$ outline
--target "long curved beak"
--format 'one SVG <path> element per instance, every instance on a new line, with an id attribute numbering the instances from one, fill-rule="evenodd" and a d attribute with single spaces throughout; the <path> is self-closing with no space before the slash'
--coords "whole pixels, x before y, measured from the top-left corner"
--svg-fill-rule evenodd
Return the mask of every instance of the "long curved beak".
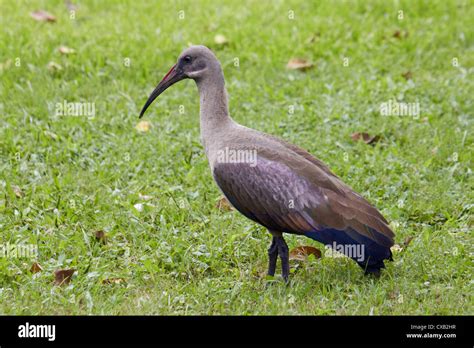
<path id="1" fill-rule="evenodd" d="M 177 68 L 176 63 L 165 76 L 150 95 L 148 99 L 142 109 L 139 118 L 141 118 L 147 109 L 157 97 L 165 91 L 169 87 L 175 83 L 187 77 L 184 74 L 181 70 Z"/>

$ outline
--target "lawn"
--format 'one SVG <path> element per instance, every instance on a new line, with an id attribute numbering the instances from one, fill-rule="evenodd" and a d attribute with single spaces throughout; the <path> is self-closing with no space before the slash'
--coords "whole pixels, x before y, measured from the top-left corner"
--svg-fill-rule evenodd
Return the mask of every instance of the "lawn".
<path id="1" fill-rule="evenodd" d="M 34 246 L 38 252 L 26 257 L 0 256 L 0 314 L 282 314 L 339 315 L 474 314 L 473 287 L 473 185 L 474 5 L 472 1 L 236 1 L 74 1 L 75 8 L 60 1 L 0 1 L 0 189 L 0 246 Z M 165 92 L 150 108 L 143 119 L 151 124 L 150 130 L 137 131 L 138 115 L 150 92 L 188 44 L 203 44 L 212 48 L 223 65 L 232 116 L 239 123 L 282 137 L 307 149 L 323 161 L 348 184 L 372 202 L 392 224 L 398 247 L 380 278 L 367 277 L 355 263 L 345 258 L 310 257 L 305 261 L 292 261 L 291 283 L 286 286 L 279 275 L 272 280 L 265 276 L 270 233 L 236 212 L 215 208 L 221 194 L 213 182 L 199 138 L 199 96 L 193 81 L 187 79 Z M 410 115 L 382 115 L 380 106 L 390 101 L 417 104 L 420 112 Z M 65 103 L 80 103 L 94 107 L 94 115 L 62 115 L 57 108 Z M 70 283 L 55 286 L 55 270 L 75 269 Z M 324 251 L 324 247 L 305 237 L 287 236 L 288 246 L 312 245 Z M 287 69 L 290 58 L 303 58 L 314 66 L 304 71 Z M 36 21 L 29 13 L 43 9 L 57 17 L 55 22 Z M 352 133 L 365 132 L 381 138 L 373 144 L 352 140 Z M 215 35 L 223 35 L 227 42 L 216 44 Z M 37 273 L 29 270 L 35 262 L 43 269 Z M 104 231 L 106 240 L 96 238 L 97 231 Z"/>

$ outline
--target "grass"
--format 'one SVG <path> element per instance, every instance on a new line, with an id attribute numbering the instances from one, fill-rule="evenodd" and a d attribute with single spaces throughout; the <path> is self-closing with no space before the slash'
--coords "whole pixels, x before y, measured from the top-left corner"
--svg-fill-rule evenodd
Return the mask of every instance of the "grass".
<path id="1" fill-rule="evenodd" d="M 238 314 L 473 314 L 472 264 L 473 136 L 474 7 L 472 1 L 334 1 L 210 2 L 80 1 L 72 19 L 63 1 L 52 1 L 2 1 L 0 15 L 1 110 L 0 145 L 0 243 L 38 245 L 37 258 L 0 257 L 0 314 Z M 135 129 L 138 113 L 150 92 L 188 43 L 209 45 L 224 65 L 232 117 L 239 123 L 283 137 L 305 148 L 327 163 L 342 179 L 378 207 L 392 224 L 399 245 L 412 236 L 411 244 L 396 253 L 379 280 L 366 277 L 353 261 L 326 257 L 292 265 L 294 270 L 288 287 L 277 277 L 270 281 L 264 276 L 270 235 L 264 229 L 235 212 L 223 212 L 215 208 L 220 193 L 212 180 L 199 138 L 199 98 L 193 81 L 182 82 L 165 93 L 145 114 L 154 127 L 142 134 Z M 420 103 L 420 117 L 380 115 L 380 104 L 393 100 Z M 95 118 L 55 115 L 55 105 L 65 101 L 95 103 Z M 314 63 L 314 68 L 304 72 L 286 70 L 285 65 L 291 57 L 302 57 Z M 53 286 L 55 269 L 77 269 L 70 285 Z M 350 139 L 353 132 L 367 132 L 382 138 L 374 147 Z M 56 23 L 34 21 L 28 13 L 43 8 L 58 17 Z M 318 244 L 303 237 L 287 236 L 290 247 Z M 108 237 L 106 245 L 95 241 L 94 232 L 103 229 Z M 61 55 L 56 49 L 63 44 L 76 50 L 75 54 Z M 230 42 L 222 46 L 214 43 L 214 35 L 223 34 Z M 28 270 L 36 260 L 44 270 L 32 275 Z M 123 278 L 121 283 L 103 284 L 104 279 Z M 58 71 L 47 67 L 52 60 L 63 68 Z M 411 81 L 401 76 L 411 71 Z M 134 205 L 144 204 L 141 213 Z M 152 196 L 146 202 L 139 195 Z"/>

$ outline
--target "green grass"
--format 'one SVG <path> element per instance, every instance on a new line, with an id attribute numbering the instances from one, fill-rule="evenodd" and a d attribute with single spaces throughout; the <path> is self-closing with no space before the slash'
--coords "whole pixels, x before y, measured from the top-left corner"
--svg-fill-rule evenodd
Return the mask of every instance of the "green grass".
<path id="1" fill-rule="evenodd" d="M 0 135 L 0 243 L 38 245 L 37 258 L 0 258 L 0 314 L 447 314 L 473 314 L 472 248 L 474 64 L 474 5 L 472 1 L 322 1 L 234 1 L 216 2 L 80 1 L 73 20 L 62 1 L 0 1 L 1 120 Z M 408 236 L 414 237 L 408 247 L 394 255 L 380 279 L 367 278 L 352 260 L 324 258 L 293 265 L 291 284 L 286 287 L 278 276 L 273 282 L 265 278 L 269 232 L 235 212 L 221 212 L 214 207 L 220 193 L 212 180 L 199 139 L 199 98 L 193 81 L 184 81 L 167 91 L 148 111 L 145 118 L 154 125 L 147 134 L 136 131 L 137 116 L 149 93 L 188 43 L 209 45 L 216 53 L 224 68 L 233 119 L 245 125 L 277 135 L 306 148 L 328 164 L 342 179 L 378 207 L 391 223 L 400 246 Z M 420 117 L 380 116 L 379 105 L 392 99 L 420 103 Z M 55 105 L 64 101 L 95 103 L 96 117 L 55 116 Z M 286 70 L 285 65 L 291 57 L 303 57 L 314 63 L 314 68 L 305 72 Z M 53 271 L 70 268 L 78 270 L 68 286 L 53 286 Z M 353 141 L 350 135 L 358 131 L 382 136 L 376 147 Z M 28 13 L 42 8 L 58 16 L 55 24 L 34 21 Z M 305 237 L 287 236 L 290 247 L 318 244 Z M 109 237 L 106 245 L 96 242 L 93 232 L 104 229 Z M 214 35 L 223 33 L 230 43 L 221 47 L 214 43 Z M 64 56 L 56 50 L 62 44 L 77 50 L 75 54 Z M 33 275 L 28 271 L 34 260 L 40 263 L 44 270 Z M 46 66 L 52 60 L 64 68 L 52 73 Z M 121 284 L 102 284 L 108 278 L 125 278 Z M 25 195 L 18 198 L 11 186 L 19 186 Z M 408 82 L 401 75 L 409 70 L 413 76 Z M 142 213 L 133 207 L 138 203 L 146 204 Z M 144 203 L 139 194 L 154 197 Z M 404 11 L 404 20 L 397 19 L 399 9 Z M 349 66 L 343 67 L 343 57 L 349 57 Z M 185 20 L 177 18 L 184 9 Z M 296 19 L 287 18 L 291 9 Z M 392 36 L 400 30 L 402 38 Z"/>

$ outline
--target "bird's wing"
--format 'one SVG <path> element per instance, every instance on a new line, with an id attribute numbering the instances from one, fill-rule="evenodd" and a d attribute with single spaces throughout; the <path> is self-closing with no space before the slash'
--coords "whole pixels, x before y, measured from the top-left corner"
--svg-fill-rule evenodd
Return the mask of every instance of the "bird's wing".
<path id="1" fill-rule="evenodd" d="M 366 212 L 375 216 L 381 220 L 386 224 L 388 224 L 387 220 L 378 211 L 378 210 L 373 207 L 361 196 L 344 183 L 332 172 L 328 166 L 305 150 L 293 144 L 287 142 L 277 137 L 270 135 L 262 133 L 265 136 L 279 143 L 296 154 L 300 156 L 308 161 L 328 175 L 337 179 L 339 188 L 344 192 L 346 197 L 354 203 L 359 203 L 362 207 L 366 208 Z"/>
<path id="2" fill-rule="evenodd" d="M 276 153 L 266 150 L 260 150 L 257 159 L 254 163 L 215 163 L 213 170 L 215 181 L 233 206 L 246 216 L 271 230 L 300 234 L 328 230 L 339 231 L 348 235 L 351 239 L 362 242 L 368 239 L 385 247 L 393 245 L 393 234 L 382 215 L 364 199 L 344 184 L 333 173 L 328 173 L 316 163 L 300 156 L 284 152 Z"/>

